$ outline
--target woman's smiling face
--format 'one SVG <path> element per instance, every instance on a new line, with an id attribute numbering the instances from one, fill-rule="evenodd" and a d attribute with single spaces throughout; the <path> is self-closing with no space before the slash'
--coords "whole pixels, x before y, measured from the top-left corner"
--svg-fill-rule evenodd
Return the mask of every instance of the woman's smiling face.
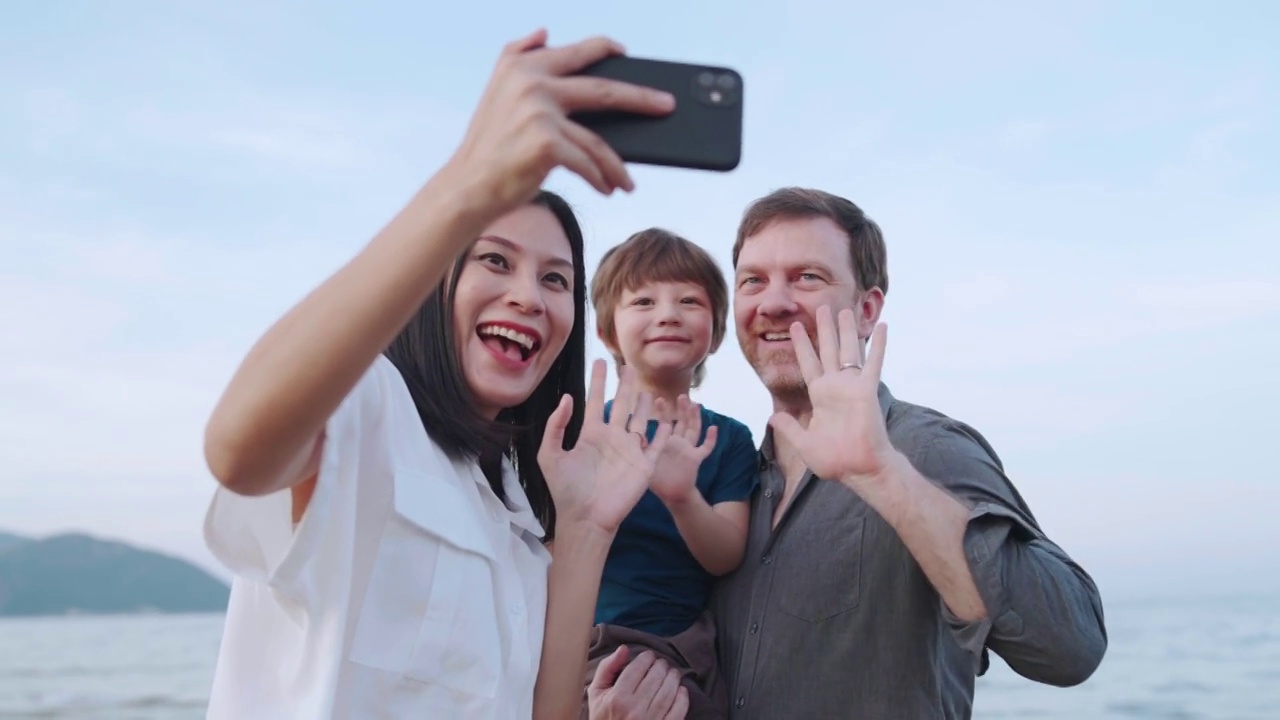
<path id="1" fill-rule="evenodd" d="M 487 417 L 494 418 L 501 410 L 521 404 L 533 393 L 561 352 L 574 325 L 574 267 L 570 242 L 558 220 L 547 208 L 528 204 L 490 224 L 469 250 L 454 293 L 453 316 L 464 376 L 480 411 Z"/>

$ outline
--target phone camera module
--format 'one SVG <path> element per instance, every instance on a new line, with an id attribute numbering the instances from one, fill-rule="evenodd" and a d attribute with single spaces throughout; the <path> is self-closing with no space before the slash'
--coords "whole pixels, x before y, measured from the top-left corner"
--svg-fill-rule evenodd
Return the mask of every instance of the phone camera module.
<path id="1" fill-rule="evenodd" d="M 717 70 L 712 69 L 699 71 L 693 78 L 693 95 L 699 103 L 714 108 L 729 108 L 734 107 L 741 102 L 741 84 L 737 75 L 731 71 Z"/>

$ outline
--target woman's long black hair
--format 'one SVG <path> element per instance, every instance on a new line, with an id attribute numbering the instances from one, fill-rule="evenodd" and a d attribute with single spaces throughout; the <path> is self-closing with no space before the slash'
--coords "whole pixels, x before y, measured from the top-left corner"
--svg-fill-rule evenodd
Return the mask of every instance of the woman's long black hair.
<path id="1" fill-rule="evenodd" d="M 575 445 L 582 425 L 585 396 L 586 291 L 587 287 L 582 230 L 572 209 L 561 196 L 543 189 L 530 203 L 548 209 L 556 218 L 570 242 L 573 266 L 574 321 L 565 346 L 540 384 L 523 404 L 501 411 L 495 422 L 479 413 L 462 371 L 459 338 L 455 337 L 453 315 L 455 289 L 464 264 L 465 252 L 455 263 L 448 281 L 440 284 L 384 353 L 403 376 L 428 436 L 452 459 L 477 459 L 495 495 L 505 499 L 500 467 L 504 455 L 513 454 L 519 477 L 535 515 L 546 530 L 546 540 L 554 538 L 555 508 L 537 457 L 549 416 L 566 393 L 575 401 L 572 416 L 565 434 L 565 449 Z"/>

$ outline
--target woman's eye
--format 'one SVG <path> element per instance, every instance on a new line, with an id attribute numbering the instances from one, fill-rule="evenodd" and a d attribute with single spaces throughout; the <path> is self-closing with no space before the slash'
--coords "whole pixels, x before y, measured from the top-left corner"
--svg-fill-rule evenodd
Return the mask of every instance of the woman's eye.
<path id="1" fill-rule="evenodd" d="M 559 273 L 551 273 L 546 276 L 546 280 L 560 285 L 566 289 L 570 289 L 570 284 L 567 278 L 563 275 Z"/>
<path id="2" fill-rule="evenodd" d="M 479 256 L 479 260 L 488 264 L 494 265 L 505 269 L 509 268 L 509 264 L 505 257 L 498 253 L 487 253 Z"/>

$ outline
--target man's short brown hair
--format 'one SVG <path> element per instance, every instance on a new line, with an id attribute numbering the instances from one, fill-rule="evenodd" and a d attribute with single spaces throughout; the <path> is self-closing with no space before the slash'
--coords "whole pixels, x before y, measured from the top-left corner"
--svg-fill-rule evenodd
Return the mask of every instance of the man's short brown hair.
<path id="1" fill-rule="evenodd" d="M 888 292 L 887 252 L 881 229 L 863 210 L 849 200 L 821 190 L 796 187 L 788 187 L 776 190 L 752 203 L 746 210 L 740 223 L 732 255 L 733 267 L 737 266 L 739 255 L 745 240 L 761 231 L 770 224 L 778 220 L 823 217 L 830 219 L 848 236 L 852 269 L 860 291 L 878 287 L 884 294 Z"/>
<path id="2" fill-rule="evenodd" d="M 671 231 L 656 227 L 637 232 L 605 253 L 591 282 L 591 297 L 600 334 L 613 348 L 618 346 L 614 316 L 615 309 L 624 292 L 636 290 L 648 284 L 658 282 L 688 282 L 704 288 L 711 306 L 712 322 L 711 353 L 717 350 L 725 335 L 729 302 L 727 284 L 723 273 L 710 254 L 696 244 Z M 695 368 L 692 385 L 698 387 L 705 375 L 705 357 Z M 621 366 L 625 361 L 615 354 L 615 361 Z"/>

